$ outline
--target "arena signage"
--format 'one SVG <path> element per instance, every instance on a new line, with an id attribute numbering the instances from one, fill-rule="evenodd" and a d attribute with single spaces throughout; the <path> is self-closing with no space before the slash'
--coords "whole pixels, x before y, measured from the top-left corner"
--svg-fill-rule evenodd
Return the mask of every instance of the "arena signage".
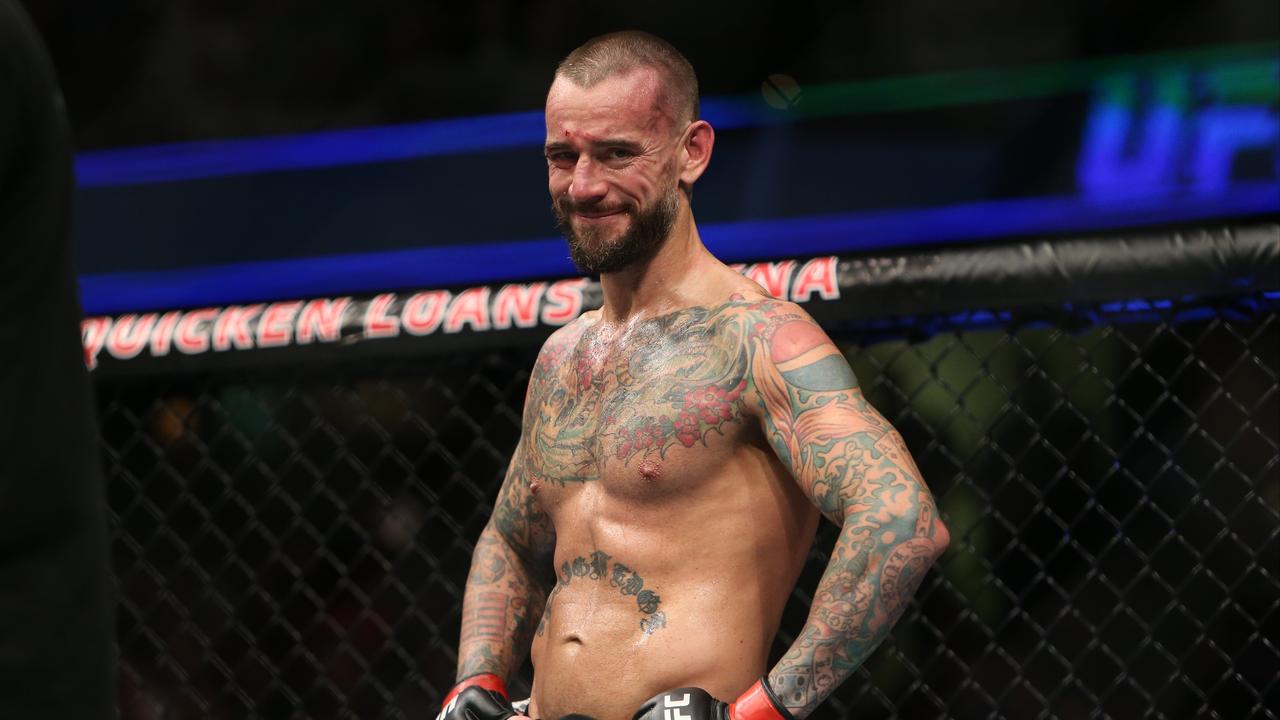
<path id="1" fill-rule="evenodd" d="M 599 303 L 599 284 L 585 277 L 560 280 L 399 293 L 389 292 L 366 298 L 345 296 L 91 317 L 81 323 L 86 366 L 96 368 L 103 357 L 118 361 L 181 355 L 188 356 L 410 337 L 442 336 L 526 328 L 562 326 Z M 786 260 L 732 266 L 776 296 L 804 303 L 813 299 L 834 300 L 840 297 L 835 256 L 802 261 Z"/>
<path id="2" fill-rule="evenodd" d="M 1200 196 L 1207 197 L 1226 196 L 1234 184 L 1277 181 L 1280 170 L 1280 113 L 1276 109 L 1280 60 L 1273 56 L 1192 69 L 1178 64 L 1153 73 L 1122 73 L 1104 77 L 1098 82 L 1085 127 L 1077 169 L 1079 185 L 1088 201 L 1101 203 L 1126 203 L 1136 198 Z"/>

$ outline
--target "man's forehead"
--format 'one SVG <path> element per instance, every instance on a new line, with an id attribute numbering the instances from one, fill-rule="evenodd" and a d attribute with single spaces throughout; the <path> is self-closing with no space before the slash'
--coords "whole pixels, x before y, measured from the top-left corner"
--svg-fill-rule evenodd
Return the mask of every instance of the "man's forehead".
<path id="1" fill-rule="evenodd" d="M 554 96 L 568 94 L 579 94 L 610 95 L 619 93 L 633 95 L 643 95 L 652 99 L 656 96 L 661 80 L 656 68 L 638 67 L 630 70 L 613 73 L 593 83 L 589 86 L 584 85 L 569 77 L 560 74 L 554 78 L 549 94 L 549 99 Z"/>
<path id="2" fill-rule="evenodd" d="M 565 77 L 556 77 L 548 94 L 546 109 L 547 133 L 582 130 L 596 133 L 650 130 L 670 121 L 669 111 L 662 102 L 660 81 L 656 72 L 648 69 L 637 69 L 624 74 L 612 75 L 589 87 L 584 87 Z"/>

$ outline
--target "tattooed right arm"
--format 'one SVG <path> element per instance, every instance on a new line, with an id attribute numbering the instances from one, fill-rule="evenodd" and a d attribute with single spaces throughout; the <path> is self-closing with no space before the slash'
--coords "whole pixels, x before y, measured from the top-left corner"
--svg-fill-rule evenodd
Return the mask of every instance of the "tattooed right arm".
<path id="1" fill-rule="evenodd" d="M 556 541 L 554 527 L 530 488 L 533 473 L 530 455 L 537 409 L 557 385 L 555 373 L 581 327 L 576 322 L 552 334 L 538 355 L 526 394 L 521 439 L 515 449 L 489 521 L 477 541 L 464 597 L 457 674 L 458 680 L 487 671 L 508 681 L 528 654 L 532 637 L 555 582 L 553 559 Z"/>
<path id="2" fill-rule="evenodd" d="M 476 544 L 464 597 L 457 675 L 458 680 L 480 673 L 491 673 L 508 680 L 525 659 L 537 620 L 540 616 L 554 577 L 551 560 L 554 548 L 554 529 L 529 489 L 525 473 L 525 451 L 523 440 L 517 447 L 497 499 L 494 511 Z"/>

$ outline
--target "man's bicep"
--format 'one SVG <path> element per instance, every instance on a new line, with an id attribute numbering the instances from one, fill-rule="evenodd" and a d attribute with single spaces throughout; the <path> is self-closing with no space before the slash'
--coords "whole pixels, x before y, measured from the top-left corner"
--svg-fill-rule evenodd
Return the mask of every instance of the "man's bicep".
<path id="1" fill-rule="evenodd" d="M 824 333 L 807 315 L 797 315 L 794 319 L 776 326 L 766 346 L 758 348 L 753 372 L 761 400 L 764 429 L 775 452 L 792 473 L 801 488 L 827 517 L 840 524 L 864 493 L 873 490 L 893 493 L 893 487 L 913 494 L 920 477 L 898 433 L 866 399 L 846 358 Z"/>

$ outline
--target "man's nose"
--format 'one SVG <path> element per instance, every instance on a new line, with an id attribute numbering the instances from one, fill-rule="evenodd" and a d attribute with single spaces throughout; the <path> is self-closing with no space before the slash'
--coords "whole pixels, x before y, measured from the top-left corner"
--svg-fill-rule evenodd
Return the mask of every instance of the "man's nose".
<path id="1" fill-rule="evenodd" d="M 593 203 L 602 199 L 607 193 L 607 185 L 604 180 L 602 169 L 589 157 L 584 154 L 579 159 L 573 170 L 569 192 L 570 197 L 575 203 L 580 205 Z"/>

